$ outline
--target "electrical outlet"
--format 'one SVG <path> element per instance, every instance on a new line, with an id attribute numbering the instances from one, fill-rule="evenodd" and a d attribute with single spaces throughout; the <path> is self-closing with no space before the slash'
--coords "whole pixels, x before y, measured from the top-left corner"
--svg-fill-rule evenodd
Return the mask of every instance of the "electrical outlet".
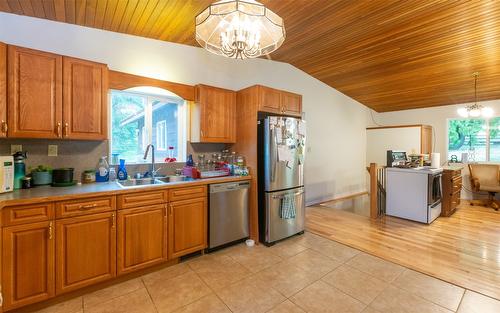
<path id="1" fill-rule="evenodd" d="M 48 145 L 48 156 L 52 156 L 54 157 L 58 155 L 58 146 L 56 145 Z"/>
<path id="2" fill-rule="evenodd" d="M 11 145 L 11 155 L 12 155 L 19 151 L 22 151 L 22 145 Z"/>
<path id="3" fill-rule="evenodd" d="M 307 147 L 307 150 L 306 150 L 309 154 L 311 151 L 311 147 Z"/>

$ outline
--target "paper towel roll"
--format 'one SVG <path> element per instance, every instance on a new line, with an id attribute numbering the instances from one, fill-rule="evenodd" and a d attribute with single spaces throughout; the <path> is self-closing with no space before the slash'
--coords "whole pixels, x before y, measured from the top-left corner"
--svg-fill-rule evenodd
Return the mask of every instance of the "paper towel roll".
<path id="1" fill-rule="evenodd" d="M 440 157 L 440 153 L 431 153 L 431 168 L 441 168 Z"/>

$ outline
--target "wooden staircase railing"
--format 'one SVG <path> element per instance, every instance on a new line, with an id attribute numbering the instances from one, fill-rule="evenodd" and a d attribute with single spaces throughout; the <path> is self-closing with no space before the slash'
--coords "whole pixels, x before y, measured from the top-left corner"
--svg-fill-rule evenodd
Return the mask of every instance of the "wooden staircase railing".
<path id="1" fill-rule="evenodd" d="M 369 193 L 370 197 L 370 218 L 377 218 L 385 214 L 386 204 L 386 177 L 385 166 L 379 166 L 375 163 L 370 163 L 370 166 L 366 168 L 370 175 L 370 189 Z"/>

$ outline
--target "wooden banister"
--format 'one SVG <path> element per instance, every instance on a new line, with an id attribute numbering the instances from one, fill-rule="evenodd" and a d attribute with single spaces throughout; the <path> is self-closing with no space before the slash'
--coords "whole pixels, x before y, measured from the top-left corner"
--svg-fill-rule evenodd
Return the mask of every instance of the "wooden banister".
<path id="1" fill-rule="evenodd" d="M 377 218 L 378 216 L 377 193 L 377 164 L 375 163 L 370 163 L 370 165 L 367 169 L 370 175 L 370 217 L 373 218 Z"/>

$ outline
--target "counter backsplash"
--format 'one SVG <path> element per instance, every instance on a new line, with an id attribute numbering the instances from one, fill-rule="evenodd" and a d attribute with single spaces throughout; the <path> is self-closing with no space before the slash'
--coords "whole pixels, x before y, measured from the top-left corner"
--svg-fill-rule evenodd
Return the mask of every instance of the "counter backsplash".
<path id="1" fill-rule="evenodd" d="M 79 141 L 57 140 L 17 139 L 4 139 L 0 145 L 0 155 L 10 155 L 10 148 L 11 144 L 17 145 L 20 144 L 23 146 L 23 151 L 27 151 L 27 158 L 26 163 L 27 169 L 31 167 L 35 167 L 41 164 L 49 166 L 53 168 L 72 167 L 75 169 L 74 178 L 79 181 L 81 180 L 81 173 L 86 169 L 95 168 L 100 157 L 108 155 L 109 146 L 107 141 Z M 195 157 L 199 154 L 209 154 L 219 152 L 224 149 L 228 149 L 231 146 L 224 144 L 192 144 L 188 141 L 187 148 L 187 155 L 191 154 Z M 162 164 L 156 164 L 156 168 L 160 168 L 159 175 L 170 175 L 174 174 L 176 168 L 182 168 L 185 163 L 179 161 L 178 163 Z M 127 164 L 127 170 L 130 176 L 137 172 L 146 172 L 149 168 L 149 164 Z M 58 157 L 51 157 L 47 156 L 49 144 L 53 144 L 58 145 Z"/>

